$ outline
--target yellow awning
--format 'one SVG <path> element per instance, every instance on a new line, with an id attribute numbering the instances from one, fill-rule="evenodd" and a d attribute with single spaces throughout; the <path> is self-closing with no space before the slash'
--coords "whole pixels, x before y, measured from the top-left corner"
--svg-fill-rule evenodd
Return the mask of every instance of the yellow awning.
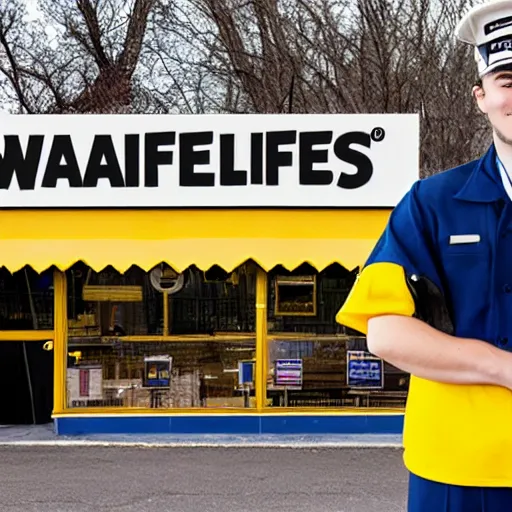
<path id="1" fill-rule="evenodd" d="M 179 272 L 193 264 L 204 270 L 216 264 L 229 272 L 250 258 L 266 270 L 280 264 L 291 270 L 307 261 L 319 271 L 336 261 L 350 270 L 363 264 L 383 229 L 389 216 L 389 211 L 351 210 L 320 211 L 300 210 L 252 210 L 224 211 L 173 210 L 165 211 L 138 210 L 10 211 L 0 211 L 0 266 L 14 272 L 28 265 L 40 272 L 52 266 L 65 270 L 78 261 L 83 261 L 97 271 L 111 265 L 122 273 L 134 264 L 148 271 L 163 260 Z"/>

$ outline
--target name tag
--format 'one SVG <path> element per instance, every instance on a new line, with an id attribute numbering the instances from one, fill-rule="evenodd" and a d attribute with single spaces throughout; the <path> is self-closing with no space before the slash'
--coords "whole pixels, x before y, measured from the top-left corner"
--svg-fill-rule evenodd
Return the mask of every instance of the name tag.
<path id="1" fill-rule="evenodd" d="M 450 245 L 465 244 L 469 244 L 476 243 L 480 242 L 480 235 L 476 234 L 468 234 L 464 235 L 451 235 L 450 238 L 450 242 L 449 240 Z"/>

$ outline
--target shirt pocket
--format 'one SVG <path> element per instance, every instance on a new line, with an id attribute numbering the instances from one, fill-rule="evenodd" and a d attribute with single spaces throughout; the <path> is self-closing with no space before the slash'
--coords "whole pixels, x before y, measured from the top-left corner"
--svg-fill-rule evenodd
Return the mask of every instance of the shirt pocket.
<path id="1" fill-rule="evenodd" d="M 492 259 L 490 246 L 484 240 L 476 243 L 445 245 L 441 250 L 441 263 L 446 285 L 445 291 L 453 313 L 456 335 L 474 337 L 482 335 L 482 329 L 488 322 L 490 293 L 491 289 L 491 279 Z"/>

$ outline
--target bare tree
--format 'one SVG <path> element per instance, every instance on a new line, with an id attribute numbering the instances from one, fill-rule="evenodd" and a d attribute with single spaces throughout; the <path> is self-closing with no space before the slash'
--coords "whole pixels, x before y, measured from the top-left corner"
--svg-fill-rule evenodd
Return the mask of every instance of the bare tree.
<path id="1" fill-rule="evenodd" d="M 476 76 L 471 48 L 456 41 L 454 35 L 455 26 L 462 12 L 471 5 L 471 1 L 459 0 L 430 1 L 426 0 L 401 0 L 392 3 L 385 0 L 358 0 L 357 6 L 361 29 L 359 61 L 359 86 L 366 111 L 381 112 L 416 112 L 420 114 L 421 126 L 421 167 L 424 176 L 472 158 L 482 149 L 482 136 L 485 125 L 483 117 L 477 114 L 471 92 L 471 87 Z"/>
<path id="2" fill-rule="evenodd" d="M 6 56 L 0 60 L 0 71 L 6 79 L 15 95 L 21 110 L 29 113 L 46 112 L 78 112 L 115 112 L 127 110 L 133 102 L 134 76 L 141 53 L 149 16 L 157 0 L 75 0 L 72 4 L 67 0 L 44 0 L 40 2 L 41 18 L 30 23 L 25 21 L 26 9 L 20 0 L 9 0 L 0 8 L 0 44 Z M 48 38 L 47 26 L 54 27 L 53 41 Z"/>
<path id="3" fill-rule="evenodd" d="M 0 100 L 25 112 L 64 112 L 271 113 L 419 113 L 421 122 L 421 166 L 424 177 L 477 156 L 489 142 L 485 118 L 477 112 L 470 90 L 476 75 L 471 49 L 454 40 L 454 28 L 463 11 L 471 6 L 474 0 L 75 0 L 70 7 L 69 0 L 39 0 L 43 18 L 28 23 L 22 0 L 0 0 L 0 95 Z M 50 39 L 47 26 L 53 27 Z"/>
<path id="4" fill-rule="evenodd" d="M 381 0 L 350 1 L 314 0 L 285 1 L 257 0 L 250 2 L 232 0 L 222 5 L 213 0 L 196 0 L 189 2 L 193 16 L 181 16 L 181 23 L 165 23 L 161 24 L 179 32 L 180 48 L 188 42 L 191 46 L 191 53 L 202 56 L 194 64 L 182 62 L 173 75 L 177 77 L 182 69 L 202 70 L 193 89 L 206 96 L 205 77 L 215 77 L 216 91 L 221 91 L 222 99 L 217 102 L 216 109 L 228 111 L 261 112 L 420 112 L 422 132 L 421 161 L 424 174 L 429 174 L 473 156 L 482 148 L 482 117 L 475 114 L 474 104 L 469 92 L 473 77 L 470 49 L 454 42 L 453 31 L 461 11 L 471 3 L 465 0 L 424 1 L 412 0 L 393 3 Z M 272 21 L 279 29 L 271 31 Z M 460 123 L 461 112 L 467 117 Z"/>

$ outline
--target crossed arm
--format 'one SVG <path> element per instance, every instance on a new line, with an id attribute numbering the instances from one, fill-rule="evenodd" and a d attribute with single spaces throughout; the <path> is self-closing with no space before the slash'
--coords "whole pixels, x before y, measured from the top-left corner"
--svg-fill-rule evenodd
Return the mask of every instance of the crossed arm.
<path id="1" fill-rule="evenodd" d="M 441 332 L 418 319 L 412 317 L 393 315 L 384 315 L 369 319 L 367 336 L 368 350 L 400 369 L 421 378 L 452 384 L 484 384 L 502 386 L 512 390 L 512 353 L 502 350 L 484 341 L 454 337 Z"/>

